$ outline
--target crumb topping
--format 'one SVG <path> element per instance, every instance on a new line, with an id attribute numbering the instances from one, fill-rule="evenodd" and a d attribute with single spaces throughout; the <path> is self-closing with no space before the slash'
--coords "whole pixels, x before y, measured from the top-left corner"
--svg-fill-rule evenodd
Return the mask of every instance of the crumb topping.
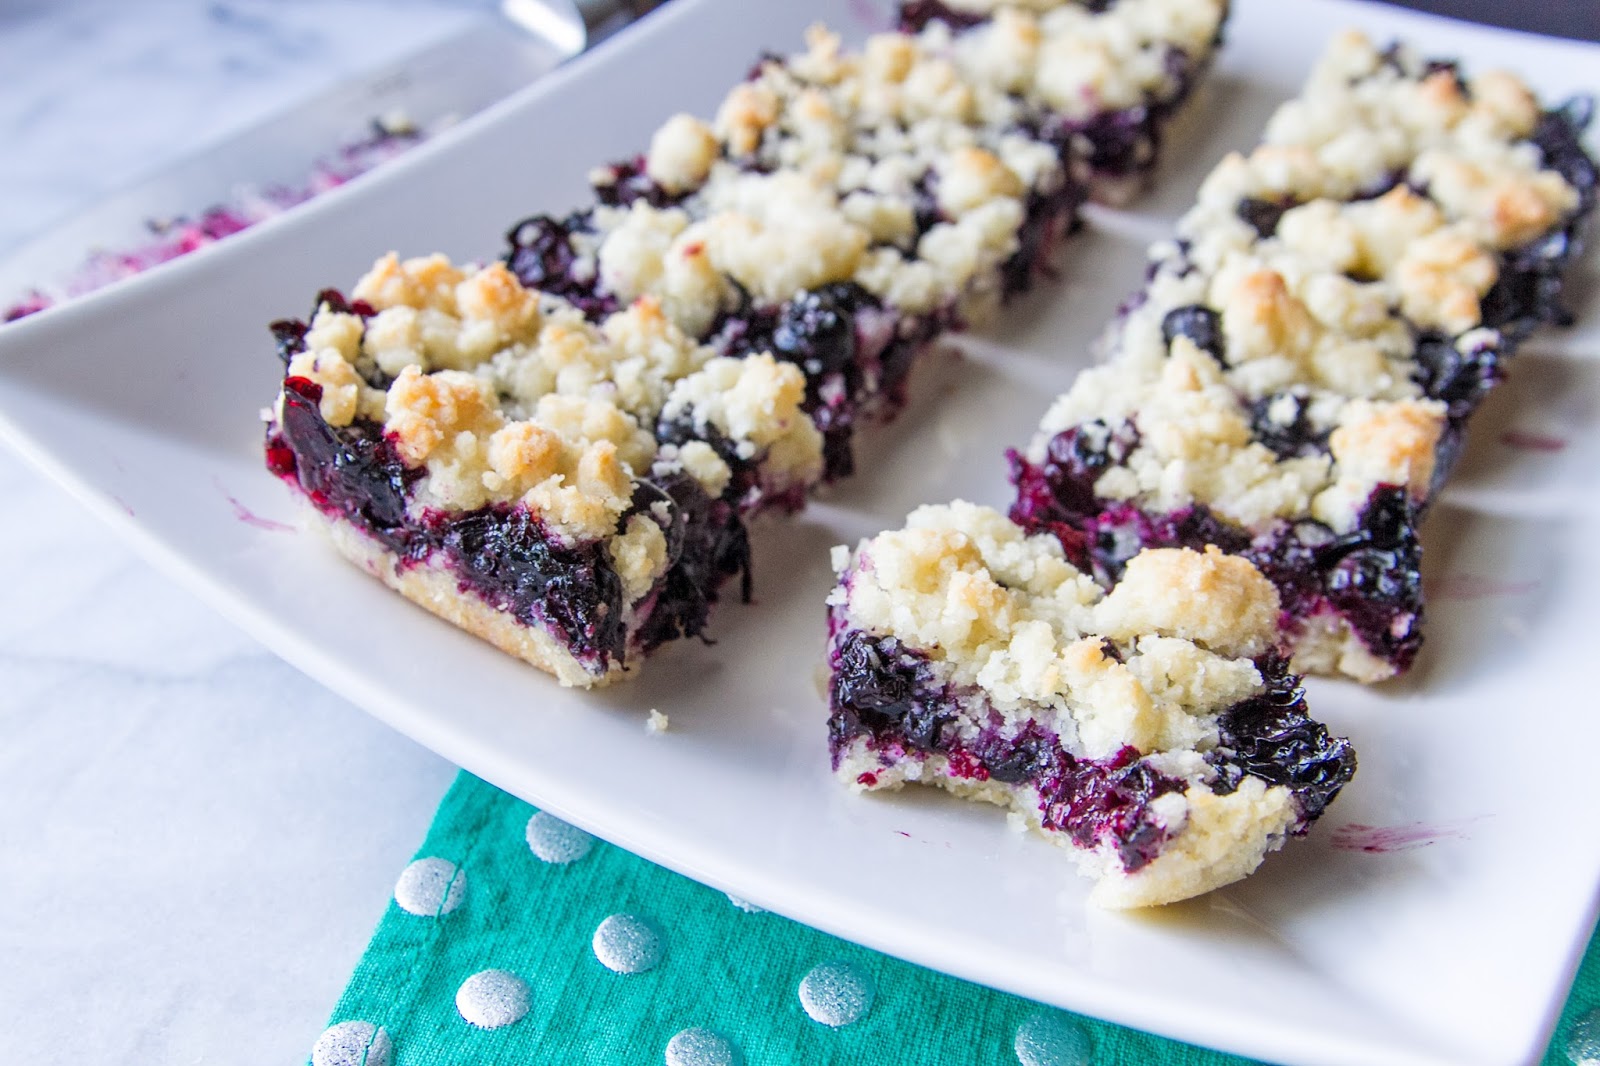
<path id="1" fill-rule="evenodd" d="M 337 427 L 349 425 L 359 416 L 371 418 L 380 417 L 383 409 L 383 392 L 369 388 L 348 359 L 335 347 L 308 348 L 292 358 L 286 371 L 289 376 L 307 378 L 323 388 L 318 410 L 329 425 Z"/>
<path id="2" fill-rule="evenodd" d="M 892 305 L 920 315 L 950 305 L 969 321 L 980 321 L 998 301 L 1000 267 L 1015 251 L 1027 197 L 1053 195 L 1069 178 L 1058 147 L 1034 132 L 1048 118 L 1074 120 L 1168 98 L 1179 89 L 1169 58 L 1175 49 L 1202 60 L 1215 41 L 1226 7 L 1222 0 L 1125 0 L 1098 11 L 1060 0 L 1004 8 L 980 25 L 957 33 L 937 21 L 918 34 L 876 33 L 854 52 L 823 26 L 812 27 L 804 52 L 767 61 L 725 96 L 711 123 L 676 114 L 656 132 L 646 158 L 646 172 L 679 201 L 669 208 L 642 203 L 594 212 L 602 287 L 627 301 L 649 293 L 687 334 L 700 337 L 743 290 L 765 302 L 782 302 L 800 290 L 852 279 Z M 918 213 L 930 191 L 939 214 L 932 227 L 919 230 Z"/>
<path id="3" fill-rule="evenodd" d="M 1353 30 L 1338 37 L 1324 54 L 1300 96 L 1281 107 L 1268 124 L 1262 147 L 1215 173 L 1202 190 L 1200 205 L 1183 230 L 1197 232 L 1247 195 L 1269 200 L 1288 192 L 1302 201 L 1325 197 L 1342 201 L 1387 183 L 1395 173 L 1406 174 L 1444 209 L 1447 219 L 1464 223 L 1473 238 L 1498 251 L 1513 247 L 1549 229 L 1577 204 L 1577 193 L 1554 172 L 1542 170 L 1539 152 L 1526 142 L 1540 113 L 1532 92 L 1513 75 L 1495 70 L 1461 80 L 1453 69 L 1434 69 L 1403 44 L 1384 50 Z"/>
<path id="4" fill-rule="evenodd" d="M 607 548 L 623 588 L 623 602 L 632 604 L 646 595 L 665 572 L 668 564 L 667 540 L 660 526 L 640 513 L 629 518 L 624 532 L 607 543 Z"/>
<path id="5" fill-rule="evenodd" d="M 1191 749 L 1216 742 L 1215 714 L 1262 688 L 1261 676 L 1248 656 L 1262 653 L 1276 631 L 1277 593 L 1247 561 L 1214 551 L 1147 550 L 1130 562 L 1123 580 L 1108 593 L 1065 560 L 1053 535 L 1029 535 L 995 510 L 959 501 L 914 511 L 904 528 L 864 541 L 854 553 L 835 551 L 834 562 L 845 578 L 831 599 L 851 626 L 896 639 L 930 657 L 954 686 L 976 686 L 997 710 L 1020 721 L 1048 712 L 1056 714 L 1076 752 L 1103 759 L 1130 745 L 1143 752 Z"/>
<path id="6" fill-rule="evenodd" d="M 1227 11 L 1224 0 L 1122 0 L 1099 11 L 1069 0 L 1034 0 L 1024 3 L 966 0 L 951 7 L 994 17 L 953 37 L 944 25 L 932 25 L 922 34 L 925 42 L 951 48 L 964 76 L 979 83 L 1041 101 L 1062 115 L 1080 120 L 1104 111 L 1117 110 L 1168 98 L 1176 91 L 1168 58 L 1175 49 L 1198 59 L 1211 49 Z"/>
<path id="7" fill-rule="evenodd" d="M 646 173 L 670 193 L 676 194 L 688 191 L 704 181 L 720 151 L 715 132 L 695 116 L 680 113 L 667 121 L 653 136 L 647 156 Z"/>
<path id="8" fill-rule="evenodd" d="M 1102 632 L 1114 639 L 1130 640 L 1146 633 L 1177 638 L 1227 654 L 1251 656 L 1266 652 L 1276 635 L 1279 603 L 1276 587 L 1247 560 L 1209 545 L 1202 553 L 1185 548 L 1145 550 L 1128 562 L 1122 577 L 1106 597 L 1096 618 Z"/>
<path id="9" fill-rule="evenodd" d="M 740 359 L 722 357 L 710 360 L 701 371 L 677 383 L 662 412 L 667 420 L 688 415 L 699 427 L 714 426 L 722 435 L 732 440 L 741 459 L 762 458 L 763 472 L 777 489 L 812 483 L 822 475 L 822 437 L 802 407 L 805 394 L 805 377 L 795 364 L 777 361 L 769 352 Z M 722 476 L 703 453 L 691 447 L 689 455 L 680 449 L 679 458 L 697 478 L 716 480 Z"/>
<path id="10" fill-rule="evenodd" d="M 1506 152 L 1506 144 L 1529 136 L 1539 113 L 1530 91 L 1514 76 L 1500 71 L 1460 80 L 1450 69 L 1430 69 L 1425 60 L 1403 44 L 1383 51 L 1363 35 L 1352 30 L 1335 39 L 1316 66 L 1302 94 L 1278 110 L 1269 123 L 1264 140 L 1268 144 L 1309 148 L 1329 181 L 1344 185 L 1342 191 L 1321 194 L 1346 196 L 1381 178 L 1388 169 L 1404 169 L 1428 148 L 1444 148 L 1487 159 L 1498 155 L 1507 162 L 1533 169 L 1526 153 Z"/>
<path id="11" fill-rule="evenodd" d="M 1334 471 L 1328 457 L 1312 456 L 1279 459 L 1267 446 L 1253 440 L 1246 402 L 1227 383 L 1218 363 L 1186 338 L 1177 339 L 1165 363 L 1112 364 L 1087 370 L 1045 416 L 1044 430 L 1033 446 L 1039 460 L 1050 436 L 1070 426 L 1093 422 L 1114 426 L 1126 420 L 1138 429 L 1139 443 L 1123 463 L 1109 467 L 1095 484 L 1095 491 L 1104 499 L 1147 501 L 1153 510 L 1172 511 L 1199 501 L 1247 527 L 1308 510 L 1315 495 L 1332 483 Z"/>
<path id="12" fill-rule="evenodd" d="M 704 440 L 662 447 L 654 433 L 658 419 L 688 412 L 732 441 L 744 459 L 762 459 L 765 488 L 807 487 L 821 475 L 821 438 L 802 408 L 806 383 L 798 368 L 764 354 L 744 360 L 716 359 L 671 320 L 656 297 L 644 296 L 596 325 L 559 300 L 524 288 L 503 266 L 455 267 L 440 256 L 402 261 L 392 253 L 380 260 L 356 287 L 378 311 L 370 320 L 322 307 L 307 330 L 305 349 L 293 357 L 288 371 L 322 386 L 321 413 L 331 426 L 346 426 L 359 417 L 379 422 L 404 463 L 426 471 L 410 495 L 412 510 L 471 510 L 498 502 L 530 507 L 554 535 L 567 541 L 604 540 L 630 597 L 642 595 L 665 568 L 666 544 L 658 522 L 635 515 L 622 525 L 640 479 L 667 466 L 688 471 L 715 497 L 733 480 L 728 463 Z"/>
<path id="13" fill-rule="evenodd" d="M 352 293 L 354 299 L 364 301 L 379 310 L 398 306 L 439 311 L 453 315 L 457 312 L 455 287 L 463 280 L 463 273 L 444 256 L 440 254 L 400 261 L 396 254 L 390 253 L 379 260 L 370 271 L 359 280 Z"/>

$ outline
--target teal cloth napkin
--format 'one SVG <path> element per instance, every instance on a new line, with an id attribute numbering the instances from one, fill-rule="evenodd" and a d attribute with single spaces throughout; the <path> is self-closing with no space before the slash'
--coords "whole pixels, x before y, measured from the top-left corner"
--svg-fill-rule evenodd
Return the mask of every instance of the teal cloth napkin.
<path id="1" fill-rule="evenodd" d="M 832 1064 L 903 1066 L 1231 1066 L 1248 1061 L 1060 1011 L 895 960 L 770 914 L 589 837 L 464 772 L 445 797 L 414 863 L 407 867 L 367 949 L 311 1055 L 312 1066 L 433 1066 L 560 1063 L 602 1066 L 806 1066 Z M 1600 1063 L 1567 1052 L 1588 1033 L 1587 1015 L 1600 1001 L 1600 942 L 1592 941 L 1544 1065 Z"/>

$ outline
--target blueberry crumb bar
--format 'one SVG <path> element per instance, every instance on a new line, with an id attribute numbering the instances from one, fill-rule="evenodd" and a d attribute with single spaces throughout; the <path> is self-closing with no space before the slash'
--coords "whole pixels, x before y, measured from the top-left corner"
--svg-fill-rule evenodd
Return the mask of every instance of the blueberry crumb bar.
<path id="1" fill-rule="evenodd" d="M 594 316 L 650 295 L 685 333 L 732 357 L 767 351 L 802 368 L 807 378 L 807 409 L 823 433 L 829 478 L 853 471 L 852 436 L 861 420 L 897 411 L 912 367 L 942 333 L 986 320 L 1003 299 L 1030 286 L 1063 235 L 1075 227 L 1082 194 L 1053 146 L 1020 121 L 1020 103 L 906 33 L 873 35 L 860 50 L 845 49 L 837 35 L 818 25 L 809 32 L 807 49 L 790 57 L 767 56 L 727 95 L 711 122 L 682 113 L 662 124 L 642 157 L 594 171 L 595 205 L 559 219 L 535 215 L 512 229 L 506 263 L 522 281 L 561 293 Z"/>
<path id="2" fill-rule="evenodd" d="M 1304 833 L 1356 771 L 1353 751 L 1307 715 L 1297 680 L 1273 652 L 1279 609 L 1277 590 L 1249 561 L 1214 549 L 1150 548 L 1133 557 L 1109 586 L 1071 564 L 1055 536 L 1029 533 L 993 509 L 960 502 L 918 509 L 903 528 L 834 552 L 841 581 L 830 597 L 830 745 L 835 773 L 856 789 L 879 790 L 920 782 L 1007 807 L 1028 826 L 1069 849 L 1095 883 L 1090 900 L 1114 908 L 1172 903 L 1239 880 L 1290 836 Z"/>
<path id="3" fill-rule="evenodd" d="M 1382 49 L 1353 32 L 1334 41 L 1299 98 L 1281 107 L 1254 152 L 1227 157 L 1210 175 L 1173 239 L 1153 247 L 1146 283 L 1109 330 L 1104 364 L 1084 373 L 1052 407 L 1030 447 L 1011 458 L 1017 494 L 1011 516 L 1031 530 L 1054 532 L 1076 562 L 1111 580 L 1145 547 L 1214 545 L 1249 558 L 1278 586 L 1282 643 L 1296 670 L 1378 681 L 1409 668 L 1423 639 L 1418 525 L 1459 452 L 1466 424 L 1521 341 L 1541 324 L 1562 322 L 1563 272 L 1577 251 L 1579 226 L 1594 205 L 1597 170 L 1579 142 L 1589 105 L 1544 110 L 1518 78 L 1495 70 L 1469 77 L 1453 63 L 1423 60 L 1402 44 Z"/>
<path id="4" fill-rule="evenodd" d="M 1029 124 L 1047 140 L 1059 146 L 1072 171 L 1097 201 L 1121 206 L 1143 189 L 1158 159 L 1164 133 L 1208 69 L 1220 41 L 1229 6 L 1226 0 L 910 0 L 900 6 L 900 27 L 955 52 L 969 66 L 993 71 L 1030 106 Z"/>
<path id="5" fill-rule="evenodd" d="M 662 641 L 699 634 L 722 582 L 749 569 L 745 515 L 771 507 L 794 509 L 822 471 L 822 437 L 801 408 L 805 383 L 799 369 L 765 354 L 737 360 L 721 357 L 686 337 L 648 297 L 593 324 L 567 302 L 523 287 L 501 264 L 461 269 L 440 256 L 403 261 L 390 254 L 357 283 L 349 300 L 332 290 L 321 294 L 310 320 L 275 324 L 286 375 L 267 427 L 267 465 L 310 505 L 344 555 L 428 610 L 575 686 L 613 681 Z"/>

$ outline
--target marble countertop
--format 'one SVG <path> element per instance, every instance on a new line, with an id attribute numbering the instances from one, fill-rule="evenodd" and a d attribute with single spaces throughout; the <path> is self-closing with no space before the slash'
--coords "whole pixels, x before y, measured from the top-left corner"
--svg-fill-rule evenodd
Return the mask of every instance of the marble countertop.
<path id="1" fill-rule="evenodd" d="M 456 769 L 296 672 L 143 561 L 55 485 L 0 447 L 0 493 L 10 517 L 0 530 L 0 855 L 0 1063 L 281 1064 L 303 1062 Z M 34 233 L 128 183 L 297 100 L 449 32 L 483 6 L 448 0 L 149 0 L 25 0 L 0 7 L 0 128 L 7 146 L 0 168 L 0 257 Z"/>

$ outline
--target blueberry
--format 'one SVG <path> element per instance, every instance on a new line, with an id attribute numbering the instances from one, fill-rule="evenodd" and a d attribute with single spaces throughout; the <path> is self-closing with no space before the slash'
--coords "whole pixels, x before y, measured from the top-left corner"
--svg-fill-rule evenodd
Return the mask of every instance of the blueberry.
<path id="1" fill-rule="evenodd" d="M 773 354 L 800 365 L 810 379 L 852 368 L 857 354 L 855 319 L 857 313 L 863 306 L 875 306 L 876 302 L 866 290 L 853 283 L 837 283 L 804 292 L 780 306 L 772 335 Z"/>
<path id="2" fill-rule="evenodd" d="M 632 513 L 644 511 L 663 499 L 671 503 L 671 523 L 666 529 L 668 567 L 654 608 L 637 633 L 639 647 L 646 652 L 670 640 L 702 634 L 723 581 L 737 575 L 741 578 L 741 598 L 748 603 L 751 598 L 751 558 L 748 531 L 736 508 L 724 499 L 711 499 L 692 476 L 679 473 L 641 483 Z"/>
<path id="3" fill-rule="evenodd" d="M 1287 197 L 1272 201 L 1248 197 L 1241 200 L 1236 209 L 1237 216 L 1251 226 L 1263 240 L 1273 236 L 1283 215 L 1294 205 L 1294 201 Z"/>
<path id="4" fill-rule="evenodd" d="M 1081 847 L 1093 847 L 1106 837 L 1113 841 L 1125 871 L 1134 873 L 1158 857 L 1167 833 L 1154 823 L 1149 811 L 1150 802 L 1165 794 L 1184 791 L 1184 782 L 1158 772 L 1131 747 L 1125 747 L 1107 761 L 1065 759 L 1058 775 L 1040 784 L 1042 823 L 1046 828 L 1064 831 Z"/>
<path id="5" fill-rule="evenodd" d="M 1420 542 L 1416 530 L 1421 516 L 1403 486 L 1382 486 L 1375 490 L 1357 521 L 1356 530 L 1317 549 L 1318 565 L 1323 576 L 1323 595 L 1339 610 L 1369 649 L 1405 669 L 1421 646 L 1420 624 L 1423 612 Z"/>
<path id="6" fill-rule="evenodd" d="M 919 33 L 932 23 L 942 23 L 955 30 L 967 29 L 982 24 L 987 18 L 983 13 L 975 12 L 957 11 L 939 0 L 906 0 L 898 6 L 898 29 L 905 33 Z"/>
<path id="7" fill-rule="evenodd" d="M 723 494 L 723 499 L 736 502 L 742 498 L 743 494 L 757 484 L 757 472 L 752 459 L 740 456 L 738 444 L 719 430 L 714 424 L 697 422 L 692 410 L 686 410 L 672 418 L 660 418 L 655 428 L 655 435 L 660 444 L 681 446 L 690 442 L 706 443 L 729 467 L 733 474 L 728 487 Z"/>
<path id="8" fill-rule="evenodd" d="M 1288 787 L 1293 795 L 1305 823 L 1318 818 L 1356 771 L 1356 756 L 1348 740 L 1330 735 L 1325 726 L 1308 717 L 1298 678 L 1288 673 L 1282 661 L 1274 659 L 1258 663 L 1268 691 L 1231 706 L 1219 718 L 1219 743 L 1206 758 L 1218 773 L 1212 789 L 1223 794 L 1234 792 L 1245 775 L 1256 777 L 1270 784 Z"/>
<path id="9" fill-rule="evenodd" d="M 1504 353 L 1496 338 L 1462 348 L 1460 341 L 1429 331 L 1418 336 L 1415 352 L 1417 383 L 1427 397 L 1443 401 L 1454 419 L 1464 418 L 1476 408 L 1504 375 Z"/>
<path id="10" fill-rule="evenodd" d="M 1458 63 L 1452 60 L 1446 60 L 1434 59 L 1427 62 L 1425 66 L 1425 76 L 1430 76 L 1442 72 L 1447 73 L 1454 83 L 1456 90 L 1462 97 L 1470 99 L 1470 86 L 1462 75 Z"/>
<path id="11" fill-rule="evenodd" d="M 592 184 L 597 200 L 602 204 L 613 207 L 627 207 L 637 201 L 643 201 L 654 207 L 661 208 L 671 206 L 683 198 L 670 193 L 648 175 L 644 156 L 637 157 L 601 168 L 593 175 Z"/>
<path id="12" fill-rule="evenodd" d="M 274 339 L 278 356 L 286 368 L 295 355 L 299 354 L 305 350 L 305 337 L 309 329 L 307 322 L 294 319 L 272 321 L 269 327 Z"/>
<path id="13" fill-rule="evenodd" d="M 1186 337 L 1201 350 L 1208 353 L 1220 363 L 1226 366 L 1224 338 L 1219 313 L 1210 308 L 1199 305 L 1188 305 L 1173 309 L 1164 316 L 1162 323 L 1163 340 L 1169 351 L 1177 336 Z"/>
<path id="14" fill-rule="evenodd" d="M 938 173 L 930 168 L 917 178 L 913 184 L 912 192 L 913 220 L 915 231 L 919 238 L 939 223 L 945 220 L 943 211 L 939 206 L 936 193 Z"/>
<path id="15" fill-rule="evenodd" d="M 1055 766 L 1058 758 L 1062 755 L 1057 738 L 1040 735 L 1030 723 L 1028 731 L 1009 741 L 1001 739 L 997 733 L 988 734 L 975 745 L 975 752 L 990 778 L 1007 784 L 1018 784 L 1037 779 Z"/>
<path id="16" fill-rule="evenodd" d="M 1583 145 L 1583 132 L 1592 122 L 1595 110 L 1595 96 L 1585 94 L 1573 97 L 1557 108 L 1546 112 L 1541 116 L 1530 139 L 1540 150 L 1544 167 L 1556 171 L 1578 192 L 1580 202 L 1576 214 L 1583 215 L 1592 207 L 1596 196 L 1597 170 L 1595 162 Z"/>
<path id="17" fill-rule="evenodd" d="M 1044 463 L 1035 465 L 1014 450 L 1007 453 L 1011 479 L 1017 492 L 1009 514 L 1012 520 L 1031 532 L 1050 532 L 1060 541 L 1070 562 L 1085 569 L 1106 546 L 1097 544 L 1095 520 L 1102 508 L 1093 488 L 1101 474 L 1113 464 L 1122 463 L 1138 444 L 1138 432 L 1131 422 L 1123 423 L 1113 430 L 1098 420 L 1065 430 L 1048 441 Z"/>
<path id="18" fill-rule="evenodd" d="M 1316 431 L 1310 424 L 1304 399 L 1292 393 L 1279 393 L 1260 398 L 1250 404 L 1250 422 L 1254 439 L 1268 448 L 1280 459 L 1285 459 L 1313 455 L 1325 451 L 1328 433 Z"/>
<path id="19" fill-rule="evenodd" d="M 573 235 L 592 229 L 589 212 L 576 212 L 563 219 L 542 215 L 532 216 L 518 223 L 506 234 L 510 246 L 503 260 L 507 267 L 524 287 L 566 298 L 594 321 L 618 309 L 616 298 L 599 292 L 597 275 L 591 270 L 577 271 L 578 255 L 572 241 Z"/>
<path id="20" fill-rule="evenodd" d="M 410 547 L 413 535 L 407 519 L 406 501 L 411 487 L 423 474 L 406 468 L 377 423 L 363 419 L 336 431 L 320 414 L 321 387 L 308 379 L 290 376 L 283 384 L 282 417 L 276 433 L 268 438 L 268 466 L 281 476 L 292 471 L 301 487 L 319 508 L 342 516 L 402 556 Z"/>
<path id="21" fill-rule="evenodd" d="M 878 738 L 892 737 L 917 750 L 928 751 L 938 748 L 946 724 L 956 718 L 959 710 L 934 678 L 930 660 L 891 637 L 879 638 L 855 629 L 837 641 L 832 654 L 830 692 L 833 713 L 830 726 L 836 756 L 841 742 L 865 733 Z"/>
<path id="22" fill-rule="evenodd" d="M 592 656 L 605 663 L 621 657 L 626 650 L 621 583 L 601 540 L 568 545 L 551 537 L 540 519 L 525 507 L 493 505 L 466 513 L 441 513 L 431 516 L 425 527 L 432 543 L 442 548 L 466 584 L 490 603 L 529 624 L 544 622 L 579 656 Z"/>

